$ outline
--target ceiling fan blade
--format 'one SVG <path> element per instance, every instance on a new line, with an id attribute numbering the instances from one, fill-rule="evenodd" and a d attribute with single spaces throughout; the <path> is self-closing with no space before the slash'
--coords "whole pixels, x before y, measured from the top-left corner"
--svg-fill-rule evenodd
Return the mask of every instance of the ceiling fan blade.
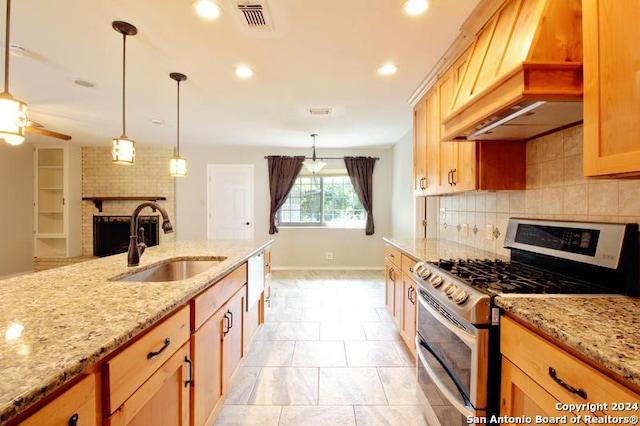
<path id="1" fill-rule="evenodd" d="M 51 137 L 68 141 L 72 139 L 72 137 L 68 135 L 48 130 L 38 127 L 27 126 L 26 129 L 27 131 L 40 134 Z"/>

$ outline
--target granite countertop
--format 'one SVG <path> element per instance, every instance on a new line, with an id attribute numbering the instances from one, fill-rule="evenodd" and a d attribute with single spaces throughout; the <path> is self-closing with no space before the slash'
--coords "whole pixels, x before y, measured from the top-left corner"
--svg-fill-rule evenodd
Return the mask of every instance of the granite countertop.
<path id="1" fill-rule="evenodd" d="M 486 251 L 451 241 L 435 239 L 407 239 L 383 238 L 384 241 L 392 245 L 419 260 L 426 261 L 436 261 L 440 259 L 497 259 L 508 260 L 508 258 Z"/>
<path id="2" fill-rule="evenodd" d="M 551 336 L 592 360 L 636 385 L 640 387 L 640 298 L 617 296 L 608 297 L 604 296 L 532 297 L 520 296 L 514 297 L 507 296 L 496 298 L 495 302 L 507 312 L 520 318 L 534 327 Z"/>
<path id="3" fill-rule="evenodd" d="M 4 423 L 105 357 L 127 341 L 167 315 L 234 269 L 247 259 L 269 245 L 273 241 L 214 241 L 210 240 L 167 243 L 147 248 L 138 267 L 128 267 L 126 253 L 21 276 L 0 280 L 1 299 L 0 304 L 0 424 Z M 225 260 L 203 273 L 183 281 L 143 283 L 111 281 L 111 279 L 143 270 L 174 257 L 202 257 L 225 256 Z"/>

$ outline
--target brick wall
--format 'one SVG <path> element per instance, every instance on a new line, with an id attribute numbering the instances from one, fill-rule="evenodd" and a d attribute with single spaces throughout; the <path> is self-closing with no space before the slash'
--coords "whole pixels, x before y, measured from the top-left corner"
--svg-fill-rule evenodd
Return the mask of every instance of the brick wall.
<path id="1" fill-rule="evenodd" d="M 169 161 L 173 154 L 173 148 L 155 147 L 137 147 L 136 156 L 136 164 L 131 166 L 113 164 L 111 158 L 110 147 L 82 147 L 82 196 L 86 197 L 149 196 L 159 196 L 166 197 L 165 201 L 158 202 L 167 212 L 173 224 L 176 224 L 175 178 L 169 175 Z M 103 201 L 103 211 L 99 212 L 92 201 L 82 201 L 82 256 L 93 256 L 93 215 L 131 215 L 136 206 L 142 202 L 142 201 Z M 160 244 L 164 241 L 174 241 L 174 234 L 164 234 L 160 232 Z M 151 209 L 144 209 L 140 214 L 147 215 L 154 214 Z"/>

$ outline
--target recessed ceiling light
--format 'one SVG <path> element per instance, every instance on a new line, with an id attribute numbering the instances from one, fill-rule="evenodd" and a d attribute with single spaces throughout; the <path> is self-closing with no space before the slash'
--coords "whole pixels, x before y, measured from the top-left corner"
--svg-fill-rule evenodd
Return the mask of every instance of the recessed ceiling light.
<path id="1" fill-rule="evenodd" d="M 238 66 L 235 71 L 235 73 L 238 77 L 243 78 L 249 78 L 253 76 L 253 71 L 249 67 L 242 65 L 243 66 Z"/>
<path id="2" fill-rule="evenodd" d="M 427 0 L 408 0 L 404 3 L 403 8 L 404 12 L 410 15 L 418 15 L 424 13 L 428 9 L 429 5 Z"/>
<path id="3" fill-rule="evenodd" d="M 390 75 L 395 74 L 397 70 L 397 66 L 393 64 L 389 63 L 382 66 L 377 70 L 379 74 L 384 75 Z"/>
<path id="4" fill-rule="evenodd" d="M 206 19 L 215 19 L 219 17 L 222 12 L 221 7 L 215 2 L 211 0 L 198 0 L 194 3 L 194 7 L 198 15 Z"/>

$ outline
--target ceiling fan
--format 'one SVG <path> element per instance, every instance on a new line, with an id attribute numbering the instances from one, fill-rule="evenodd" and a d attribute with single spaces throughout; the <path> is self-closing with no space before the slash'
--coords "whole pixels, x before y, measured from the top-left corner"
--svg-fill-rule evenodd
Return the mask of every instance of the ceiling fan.
<path id="1" fill-rule="evenodd" d="M 29 120 L 25 128 L 27 131 L 59 139 L 67 141 L 71 140 L 73 138 L 69 135 L 63 134 L 46 129 L 42 124 Z"/>

